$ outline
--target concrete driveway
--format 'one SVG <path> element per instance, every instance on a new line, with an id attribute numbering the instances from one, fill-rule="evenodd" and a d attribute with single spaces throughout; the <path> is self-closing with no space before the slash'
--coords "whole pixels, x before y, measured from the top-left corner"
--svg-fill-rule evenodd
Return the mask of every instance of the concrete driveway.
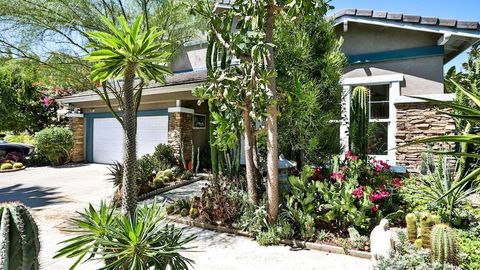
<path id="1" fill-rule="evenodd" d="M 74 216 L 76 211 L 81 211 L 91 203 L 97 206 L 101 200 L 110 198 L 114 187 L 107 179 L 108 170 L 106 165 L 88 164 L 57 168 L 46 167 L 36 168 L 29 168 L 23 171 L 12 173 L 0 174 L 0 201 L 21 201 L 31 208 L 34 217 L 40 229 L 41 245 L 41 270 L 67 270 L 72 264 L 74 260 L 60 259 L 51 259 L 59 247 L 58 243 L 74 236 L 61 230 L 69 227 L 68 219 Z M 238 270 L 246 269 L 253 270 L 263 270 L 272 269 L 287 270 L 294 269 L 317 270 L 370 269 L 370 261 L 349 256 L 333 254 L 315 251 L 293 249 L 287 246 L 263 247 L 251 239 L 192 227 L 186 227 L 185 235 L 195 234 L 197 238 L 190 244 L 195 247 L 195 252 L 187 252 L 183 255 L 195 260 L 194 269 L 201 270 L 221 270 L 225 269 Z M 206 181 L 201 181 L 157 196 L 157 200 L 169 200 L 188 197 L 200 190 Z M 100 264 L 90 263 L 79 265 L 76 269 L 92 270 L 99 269 Z"/>
<path id="2" fill-rule="evenodd" d="M 73 236 L 63 231 L 64 228 L 68 228 L 68 220 L 75 215 L 75 211 L 81 211 L 91 203 L 97 206 L 100 201 L 111 196 L 113 191 L 113 185 L 107 180 L 108 166 L 95 164 L 83 164 L 57 168 L 48 167 L 30 168 L 17 172 L 0 174 L 0 202 L 11 201 L 20 201 L 31 208 L 34 217 L 40 229 L 41 251 L 41 269 L 67 270 L 74 261 L 63 259 L 54 260 L 52 257 L 59 248 L 58 243 Z M 75 269 L 97 269 L 94 264 L 80 266 Z"/>

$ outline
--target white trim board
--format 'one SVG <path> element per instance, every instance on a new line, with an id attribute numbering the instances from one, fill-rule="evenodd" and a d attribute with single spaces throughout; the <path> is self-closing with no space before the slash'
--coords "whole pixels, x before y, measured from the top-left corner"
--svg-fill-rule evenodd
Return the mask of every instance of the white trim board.
<path id="1" fill-rule="evenodd" d="M 362 77 L 346 78 L 342 79 L 342 80 L 341 84 L 345 86 L 348 85 L 367 85 L 384 84 L 388 84 L 394 82 L 401 82 L 405 79 L 403 74 L 393 74 L 391 75 L 386 75 L 370 76 Z"/>
<path id="2" fill-rule="evenodd" d="M 178 113 L 176 112 L 183 113 L 194 114 L 194 109 L 187 108 L 183 107 L 170 107 L 172 108 L 168 108 L 168 113 Z"/>
<path id="3" fill-rule="evenodd" d="M 417 103 L 425 103 L 429 101 L 427 101 L 415 98 L 416 97 L 427 98 L 436 100 L 441 101 L 454 101 L 455 99 L 455 94 L 431 94 L 429 95 L 425 95 L 405 96 L 398 96 L 398 97 L 394 99 L 394 104 L 398 104 Z"/>

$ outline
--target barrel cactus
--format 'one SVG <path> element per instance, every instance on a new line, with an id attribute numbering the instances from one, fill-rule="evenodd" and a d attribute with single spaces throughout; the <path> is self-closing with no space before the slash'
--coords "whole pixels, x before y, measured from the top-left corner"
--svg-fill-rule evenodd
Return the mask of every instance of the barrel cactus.
<path id="1" fill-rule="evenodd" d="M 355 153 L 364 158 L 366 158 L 368 153 L 368 139 L 369 112 L 368 105 L 368 98 L 369 92 L 368 88 L 361 86 L 354 88 L 352 92 L 351 106 L 350 115 L 350 124 L 349 133 L 350 149 Z"/>
<path id="2" fill-rule="evenodd" d="M 417 218 L 415 214 L 411 213 L 410 213 L 406 215 L 407 233 L 408 238 L 411 243 L 413 243 L 416 241 L 417 237 Z"/>
<path id="3" fill-rule="evenodd" d="M 433 227 L 431 234 L 431 252 L 432 260 L 437 261 L 443 264 L 447 264 L 458 265 L 458 261 L 459 245 L 457 237 L 453 229 L 447 225 L 443 224 L 438 224 Z"/>
<path id="4" fill-rule="evenodd" d="M 424 248 L 430 248 L 431 244 L 431 233 L 432 229 L 435 224 L 435 219 L 432 215 L 427 213 L 423 213 L 420 217 L 420 236 Z"/>
<path id="5" fill-rule="evenodd" d="M 38 257 L 40 249 L 40 245 L 37 226 L 27 208 L 21 203 L 13 202 L 15 203 L 6 203 L 0 204 L 0 214 L 1 218 L 0 223 L 0 269 L 7 270 L 19 270 L 17 269 L 34 270 L 39 269 L 39 264 Z"/>

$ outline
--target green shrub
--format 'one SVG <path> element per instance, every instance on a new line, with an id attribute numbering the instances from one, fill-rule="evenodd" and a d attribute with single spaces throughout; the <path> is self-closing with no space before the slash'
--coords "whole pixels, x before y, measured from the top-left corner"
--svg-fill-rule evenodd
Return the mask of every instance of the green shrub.
<path id="1" fill-rule="evenodd" d="M 46 156 L 49 161 L 54 165 L 60 165 L 68 163 L 70 160 L 71 153 L 73 149 L 74 145 L 73 133 L 69 129 L 65 128 L 60 128 L 57 127 L 53 128 L 47 128 L 35 134 L 36 147 L 39 154 Z"/>
<path id="2" fill-rule="evenodd" d="M 17 162 L 13 164 L 13 168 L 16 169 L 20 169 L 24 167 L 23 163 Z"/>
<path id="3" fill-rule="evenodd" d="M 5 139 L 7 141 L 11 143 L 20 143 L 32 145 L 35 143 L 34 137 L 31 135 L 21 133 L 23 134 L 13 135 L 7 135 Z"/>
<path id="4" fill-rule="evenodd" d="M 156 171 L 163 171 L 167 169 L 169 169 L 177 165 L 177 161 L 174 155 L 174 151 L 172 147 L 170 145 L 160 144 L 155 147 L 155 151 L 152 155 L 152 157 L 155 163 L 156 169 Z"/>
<path id="5" fill-rule="evenodd" d="M 103 269 L 109 270 L 118 269 L 172 269 L 187 270 L 193 262 L 179 253 L 189 249 L 185 246 L 193 240 L 195 236 L 182 237 L 184 231 L 166 223 L 163 207 L 155 202 L 151 205 L 144 204 L 138 207 L 131 217 L 115 212 L 115 208 L 102 203 L 98 210 L 91 206 L 72 221 L 79 228 L 75 232 L 80 234 L 63 242 L 66 246 L 57 252 L 55 258 L 61 257 L 78 258 L 77 263 L 95 260 L 103 259 L 106 265 Z"/>
<path id="6" fill-rule="evenodd" d="M 0 165 L 0 170 L 4 171 L 5 170 L 11 170 L 13 169 L 13 165 L 10 163 L 4 163 Z"/>
<path id="7" fill-rule="evenodd" d="M 275 227 L 273 226 L 269 226 L 266 231 L 261 232 L 256 236 L 256 240 L 259 244 L 263 246 L 274 245 L 278 245 L 282 239 L 280 237 Z"/>
<path id="8" fill-rule="evenodd" d="M 472 229 L 468 231 L 462 230 L 457 230 L 460 246 L 460 250 L 464 255 L 465 259 L 461 261 L 460 268 L 466 270 L 475 270 L 480 269 L 480 234 L 478 229 Z"/>
<path id="9" fill-rule="evenodd" d="M 155 162 L 154 164 L 154 160 L 151 155 L 146 154 L 141 157 L 141 158 L 137 160 L 136 169 L 137 183 L 138 187 L 142 188 L 150 184 L 153 179 L 155 178 L 155 174 L 154 173 L 156 169 Z"/>

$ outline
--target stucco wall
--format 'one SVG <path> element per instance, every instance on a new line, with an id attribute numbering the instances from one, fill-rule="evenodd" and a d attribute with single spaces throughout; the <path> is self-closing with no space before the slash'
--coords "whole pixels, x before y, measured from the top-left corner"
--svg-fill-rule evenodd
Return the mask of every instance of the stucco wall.
<path id="1" fill-rule="evenodd" d="M 174 54 L 174 59 L 172 65 L 172 72 L 180 72 L 201 70 L 206 69 L 206 43 L 200 43 L 200 44 L 189 46 L 180 50 L 175 56 Z"/>
<path id="2" fill-rule="evenodd" d="M 348 78 L 372 76 L 400 73 L 405 75 L 405 80 L 401 86 L 401 95 L 412 95 L 441 94 L 444 92 L 443 81 L 443 56 L 430 56 L 417 58 L 367 63 L 365 64 L 353 64 L 346 67 L 344 74 L 344 78 Z M 343 32 L 343 28 L 341 25 L 336 27 L 337 35 L 342 37 L 344 41 L 342 48 L 343 52 L 347 55 L 356 55 L 369 53 L 384 52 L 395 50 L 436 46 L 439 35 L 437 34 L 407 30 L 379 26 L 367 25 L 354 23 L 349 23 L 347 32 Z"/>
<path id="3" fill-rule="evenodd" d="M 208 105 L 205 103 L 203 103 L 199 106 L 196 101 L 185 101 L 187 102 L 183 102 L 182 106 L 189 108 L 194 109 L 195 113 L 205 115 L 207 120 L 207 125 L 205 129 L 193 129 L 193 138 L 194 144 L 196 151 L 198 147 L 202 148 L 199 150 L 203 151 L 205 148 L 209 147 L 208 141 L 209 141 L 208 135 L 209 131 L 209 123 L 208 119 L 209 115 L 208 110 Z"/>

